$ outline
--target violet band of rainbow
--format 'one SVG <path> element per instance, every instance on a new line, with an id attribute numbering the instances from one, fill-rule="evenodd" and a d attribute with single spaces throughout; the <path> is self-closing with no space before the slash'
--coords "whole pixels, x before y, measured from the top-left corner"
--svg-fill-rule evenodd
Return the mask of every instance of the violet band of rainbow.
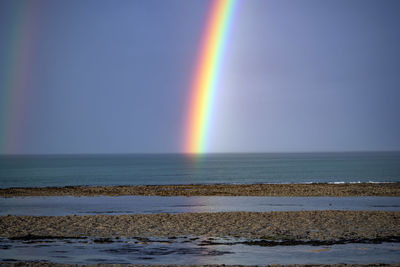
<path id="1" fill-rule="evenodd" d="M 190 96 L 185 127 L 183 152 L 196 154 L 205 152 L 207 145 L 207 139 L 209 132 L 210 120 L 213 113 L 214 99 L 220 77 L 223 60 L 227 45 L 227 41 L 230 27 L 232 23 L 232 19 L 237 0 L 211 0 L 208 14 L 202 38 L 202 42 L 196 63 L 194 77 L 190 89 Z"/>

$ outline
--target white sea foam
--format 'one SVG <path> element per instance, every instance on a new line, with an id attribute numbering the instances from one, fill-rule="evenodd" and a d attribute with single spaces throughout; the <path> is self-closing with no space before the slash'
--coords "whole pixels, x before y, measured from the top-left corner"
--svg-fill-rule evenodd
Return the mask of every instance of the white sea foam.
<path id="1" fill-rule="evenodd" d="M 348 182 L 342 181 L 339 181 L 335 182 L 326 182 L 329 184 L 352 184 L 369 183 L 373 184 L 384 183 L 386 184 L 395 183 L 397 182 L 388 182 L 372 181 L 352 181 Z"/>

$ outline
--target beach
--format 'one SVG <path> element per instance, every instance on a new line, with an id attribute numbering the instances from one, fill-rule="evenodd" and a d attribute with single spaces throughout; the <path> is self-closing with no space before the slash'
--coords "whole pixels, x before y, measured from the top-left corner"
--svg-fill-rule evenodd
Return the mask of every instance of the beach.
<path id="1" fill-rule="evenodd" d="M 301 252 L 307 257 L 307 253 L 323 253 L 347 244 L 350 248 L 346 254 L 359 253 L 355 244 L 394 246 L 381 255 L 378 262 L 391 263 L 393 267 L 398 263 L 396 251 L 400 240 L 400 211 L 368 210 L 329 210 L 332 206 L 327 206 L 327 210 L 306 210 L 255 212 L 236 211 L 226 212 L 191 212 L 175 213 L 157 212 L 153 214 L 140 214 L 108 215 L 101 212 L 97 215 L 70 214 L 59 216 L 22 216 L 12 215 L 0 216 L 0 235 L 6 248 L 33 246 L 27 250 L 36 249 L 43 251 L 42 246 L 51 246 L 52 242 L 62 242 L 60 249 L 75 251 L 71 246 L 76 246 L 86 250 L 92 247 L 81 243 L 96 245 L 99 251 L 96 255 L 113 255 L 105 252 L 101 244 L 114 244 L 116 248 L 109 251 L 124 251 L 124 246 L 137 246 L 132 250 L 137 252 L 139 257 L 125 262 L 140 264 L 131 266 L 147 266 L 141 258 L 143 253 L 157 253 L 158 249 L 170 250 L 168 254 L 183 253 L 180 259 L 183 263 L 174 266 L 184 266 L 193 257 L 203 259 L 204 255 L 190 256 L 191 249 L 206 249 L 207 253 L 228 253 L 222 248 L 229 246 L 235 249 L 245 246 L 246 253 L 250 253 L 256 248 L 276 248 L 285 253 L 290 253 L 285 248 L 309 247 L 308 252 Z M 172 196 L 190 197 L 201 196 L 228 196 L 232 197 L 247 196 L 292 197 L 296 196 L 309 197 L 321 196 L 346 197 L 353 196 L 400 197 L 400 183 L 375 183 L 329 184 L 315 183 L 317 184 L 260 184 L 238 185 L 221 184 L 213 185 L 165 185 L 143 186 L 81 186 L 30 188 L 16 188 L 0 189 L 0 196 L 4 198 L 15 198 L 55 196 L 70 198 L 76 197 L 159 196 L 159 202 L 165 197 Z M 67 263 L 63 266 L 75 266 L 74 256 L 70 256 L 70 260 L 63 261 L 57 258 L 57 252 L 49 252 L 49 262 L 20 261 L 18 257 L 12 261 L 3 260 L 0 266 L 55 266 L 59 263 Z M 221 257 L 219 261 L 206 261 L 207 264 L 189 264 L 193 266 L 219 266 L 207 263 L 233 263 L 229 259 Z M 358 263 L 373 263 L 374 256 L 364 256 L 356 256 Z M 98 263 L 92 266 L 119 266 L 117 265 L 99 265 L 101 261 L 88 259 L 88 264 Z M 164 263 L 162 256 L 158 256 L 159 260 L 155 265 L 170 263 L 168 255 Z M 330 259 L 317 258 L 315 263 L 324 263 Z M 280 258 L 283 264 L 294 263 Z M 386 252 L 392 255 L 385 261 Z M 264 261 L 259 257 L 256 266 Z M 168 248 L 158 247 L 164 244 L 169 244 Z M 242 260 L 240 264 L 247 264 L 247 260 Z M 124 257 L 133 257 L 128 252 Z M 309 261 L 302 259 L 298 264 Z M 108 263 L 116 263 L 111 258 Z M 86 263 L 78 260 L 78 264 Z M 154 266 L 153 261 L 148 266 Z M 341 263 L 335 260 L 331 263 Z"/>
<path id="2" fill-rule="evenodd" d="M 169 237 L 192 236 L 227 237 L 258 239 L 273 241 L 281 240 L 292 241 L 309 241 L 335 243 L 356 240 L 382 240 L 400 239 L 400 212 L 366 211 L 303 211 L 299 212 L 267 212 L 263 213 L 253 212 L 202 213 L 164 214 L 112 215 L 72 216 L 0 216 L 0 237 L 27 239 L 37 237 L 106 237 L 110 238 L 117 237 Z"/>
<path id="3" fill-rule="evenodd" d="M 400 183 L 362 183 L 340 184 L 315 183 L 309 184 L 226 184 L 170 185 L 153 185 L 131 186 L 77 186 L 55 187 L 24 187 L 0 189 L 0 196 L 5 197 L 28 196 L 119 196 L 132 195 L 155 196 L 336 196 L 340 197 L 347 196 L 400 196 Z"/>

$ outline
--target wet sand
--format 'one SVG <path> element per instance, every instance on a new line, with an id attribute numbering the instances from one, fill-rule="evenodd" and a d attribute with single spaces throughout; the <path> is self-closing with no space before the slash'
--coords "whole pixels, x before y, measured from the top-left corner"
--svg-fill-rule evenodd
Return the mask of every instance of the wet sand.
<path id="1" fill-rule="evenodd" d="M 211 213 L 155 214 L 122 215 L 54 216 L 0 216 L 0 237 L 13 238 L 60 237 L 150 237 L 154 236 L 161 237 L 195 236 L 248 238 L 268 240 L 305 241 L 313 240 L 337 243 L 348 240 L 352 241 L 365 239 L 386 241 L 395 238 L 399 243 L 400 233 L 400 212 L 374 211 L 300 211 L 296 212 L 237 212 Z"/>
<path id="2" fill-rule="evenodd" d="M 170 238 L 190 236 L 247 238 L 256 245 L 269 245 L 326 244 L 339 244 L 349 242 L 400 242 L 400 212 L 386 211 L 341 211 L 327 210 L 322 211 L 258 212 L 240 212 L 160 214 L 61 216 L 0 216 L 0 237 L 13 239 L 28 240 L 39 238 L 70 238 L 95 237 L 99 238 L 138 237 L 166 237 Z M 381 183 L 377 184 L 361 183 L 359 184 L 263 184 L 241 185 L 182 185 L 78 187 L 16 188 L 0 189 L 0 197 L 31 196 L 115 196 L 132 195 L 155 196 L 339 196 L 400 196 L 400 183 Z M 146 265 L 133 265 L 103 264 L 87 265 L 61 264 L 42 262 L 0 262 L 0 266 L 142 266 Z M 400 264 L 392 265 L 350 265 L 306 265 L 310 266 L 400 266 Z M 223 265 L 191 265 L 195 266 L 211 266 L 215 267 Z M 183 266 L 181 265 L 163 265 L 167 266 Z M 289 266 L 305 266 L 303 265 L 285 265 Z M 265 242 L 259 244 L 253 242 Z"/>
<path id="3" fill-rule="evenodd" d="M 245 265 L 148 265 L 124 264 L 91 264 L 87 265 L 65 264 L 54 263 L 44 262 L 16 262 L 14 263 L 0 262 L 0 267 L 20 267 L 24 266 L 35 267 L 51 267 L 55 266 L 66 267 L 79 267 L 77 266 L 86 267 L 224 267 L 240 267 Z M 299 265 L 262 265 L 260 266 L 281 267 L 326 267 L 330 266 L 335 267 L 362 267 L 367 266 L 376 267 L 380 266 L 381 267 L 386 266 L 395 267 L 399 267 L 400 264 L 370 264 L 366 265 L 358 264 L 344 264 L 320 265 L 316 264 L 316 265 L 311 264 L 303 265 Z M 246 265 L 244 266 L 249 267 L 257 267 L 261 265 Z"/>
<path id="4" fill-rule="evenodd" d="M 265 184 L 231 185 L 220 184 L 208 185 L 160 185 L 138 186 L 79 186 L 57 187 L 31 188 L 16 188 L 0 189 L 0 197 L 30 196 L 113 196 L 132 195 L 155 196 L 400 196 L 400 183 L 358 183 L 356 184 Z"/>
<path id="5" fill-rule="evenodd" d="M 54 263 L 44 262 L 13 262 L 15 263 L 0 262 L 0 267 L 20 267 L 24 266 L 35 267 L 51 267 L 55 266 L 66 267 L 79 267 L 77 266 L 86 267 L 224 267 L 240 267 L 245 265 L 148 265 L 124 264 L 91 264 L 87 265 L 65 264 Z M 362 267 L 367 266 L 376 267 L 380 266 L 381 267 L 386 266 L 395 267 L 399 267 L 400 264 L 370 264 L 366 265 L 358 264 L 343 264 L 321 265 L 315 264 L 299 265 L 262 265 L 260 266 L 281 267 L 326 267 L 330 266 L 335 267 Z M 244 266 L 249 267 L 257 267 L 261 265 L 246 265 Z"/>

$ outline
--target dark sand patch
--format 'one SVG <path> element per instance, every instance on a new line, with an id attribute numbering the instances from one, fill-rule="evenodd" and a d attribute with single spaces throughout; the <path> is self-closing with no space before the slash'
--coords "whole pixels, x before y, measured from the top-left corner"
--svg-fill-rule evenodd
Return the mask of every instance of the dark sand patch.
<path id="1" fill-rule="evenodd" d="M 155 236 L 160 237 L 193 236 L 239 237 L 268 240 L 310 240 L 331 241 L 367 239 L 369 240 L 400 239 L 400 212 L 372 211 L 301 211 L 297 212 L 241 212 L 207 213 L 157 214 L 120 215 L 116 216 L 108 215 L 73 216 L 0 216 L 0 237 L 12 238 L 28 236 L 79 237 L 145 237 Z"/>
<path id="2" fill-rule="evenodd" d="M 31 188 L 16 188 L 0 189 L 0 197 L 28 196 L 112 196 L 133 195 L 156 196 L 400 196 L 400 183 L 368 183 L 346 184 L 321 184 L 264 184 L 230 185 L 219 184 L 209 185 L 170 185 L 126 186 L 79 186 L 57 187 Z"/>

